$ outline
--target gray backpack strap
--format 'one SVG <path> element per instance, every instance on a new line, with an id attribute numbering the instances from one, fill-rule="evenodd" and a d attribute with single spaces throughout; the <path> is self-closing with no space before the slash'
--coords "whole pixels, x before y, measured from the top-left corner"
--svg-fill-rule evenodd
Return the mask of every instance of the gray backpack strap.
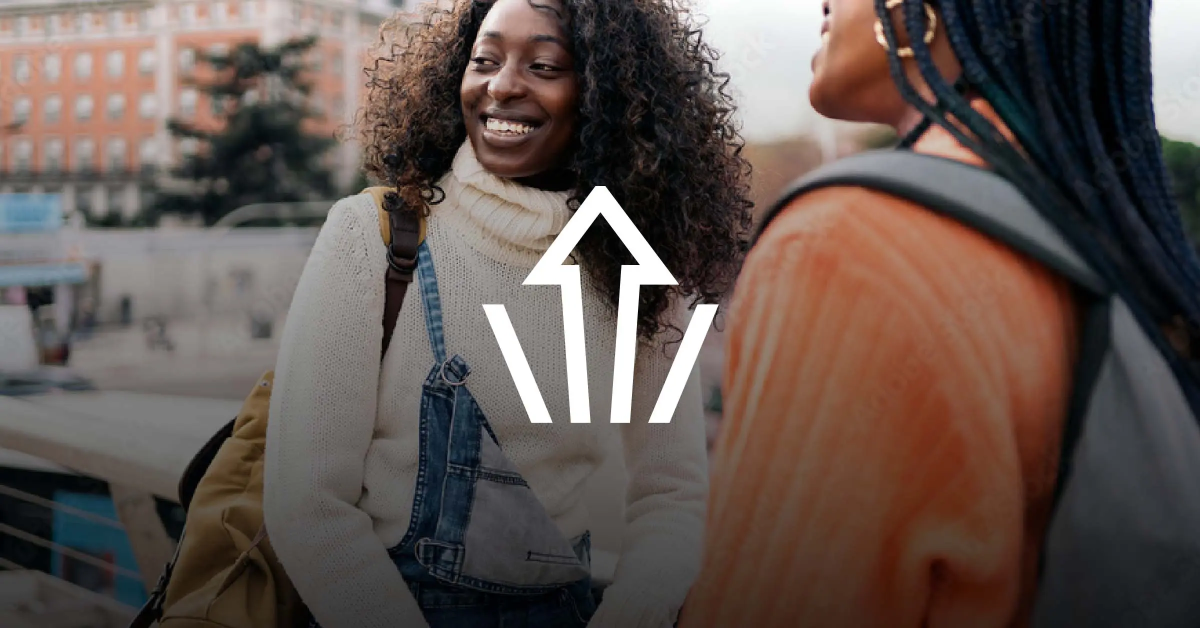
<path id="1" fill-rule="evenodd" d="M 1016 187 L 993 173 L 958 161 L 906 151 L 886 150 L 860 153 L 826 165 L 795 181 L 767 212 L 759 226 L 755 241 L 784 207 L 801 195 L 820 188 L 835 186 L 866 187 L 910 200 L 949 217 L 1003 242 L 1040 262 L 1095 294 L 1106 294 L 1103 281 L 1058 232 L 1026 199 Z"/>

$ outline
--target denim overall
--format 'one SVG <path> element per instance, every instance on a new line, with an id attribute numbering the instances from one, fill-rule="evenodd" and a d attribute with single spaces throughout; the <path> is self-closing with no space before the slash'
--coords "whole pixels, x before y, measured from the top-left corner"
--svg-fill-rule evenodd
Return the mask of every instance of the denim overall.
<path id="1" fill-rule="evenodd" d="M 424 383 L 419 418 L 420 442 L 419 465 L 409 528 L 401 542 L 389 552 L 432 628 L 583 628 L 597 609 L 591 589 L 589 533 L 570 541 L 560 532 L 530 488 L 503 453 L 489 423 L 465 385 L 471 370 L 461 356 L 446 357 L 440 298 L 431 254 L 425 242 L 419 246 L 417 274 L 430 342 L 435 361 Z"/>

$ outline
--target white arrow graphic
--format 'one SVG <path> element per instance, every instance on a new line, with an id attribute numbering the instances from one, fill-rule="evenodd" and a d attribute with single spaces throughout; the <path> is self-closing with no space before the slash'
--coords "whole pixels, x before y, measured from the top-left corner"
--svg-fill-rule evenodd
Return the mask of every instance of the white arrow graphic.
<path id="1" fill-rule="evenodd" d="M 606 187 L 598 186 L 591 193 L 526 278 L 523 285 L 559 285 L 562 290 L 568 385 L 572 423 L 590 423 L 590 411 L 580 272 L 579 266 L 565 264 L 575 247 L 596 219 L 603 216 L 634 257 L 636 264 L 623 266 L 619 294 L 611 412 L 611 423 L 630 423 L 634 367 L 637 344 L 636 327 L 641 285 L 678 285 L 675 279 Z M 717 309 L 715 304 L 698 305 L 689 324 L 650 419 L 650 423 L 669 423 Z M 551 423 L 549 414 L 503 305 L 483 305 L 532 423 Z"/>

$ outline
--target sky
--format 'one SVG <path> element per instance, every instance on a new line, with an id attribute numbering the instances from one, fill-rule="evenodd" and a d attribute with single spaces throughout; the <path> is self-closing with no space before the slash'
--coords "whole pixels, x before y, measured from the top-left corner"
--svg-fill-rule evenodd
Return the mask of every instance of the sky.
<path id="1" fill-rule="evenodd" d="M 822 0 L 695 0 L 696 11 L 706 18 L 705 37 L 724 55 L 723 68 L 732 74 L 731 83 L 739 97 L 744 134 L 750 141 L 766 141 L 815 130 L 822 120 L 807 103 L 807 87 L 811 79 L 810 61 L 819 44 L 819 32 L 822 19 Z M 1155 98 L 1160 131 L 1170 137 L 1200 143 L 1200 38 L 1195 27 L 1200 23 L 1200 0 L 1155 0 L 1153 6 L 1152 40 L 1155 78 Z"/>

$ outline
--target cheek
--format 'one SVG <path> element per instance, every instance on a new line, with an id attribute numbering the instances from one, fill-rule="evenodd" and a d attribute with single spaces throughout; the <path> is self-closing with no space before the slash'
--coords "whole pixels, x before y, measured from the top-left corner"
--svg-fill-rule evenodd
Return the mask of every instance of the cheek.
<path id="1" fill-rule="evenodd" d="M 550 113 L 557 119 L 566 121 L 572 124 L 577 116 L 579 97 L 578 89 L 576 83 L 565 83 L 557 86 L 547 94 L 546 105 Z"/>
<path id="2" fill-rule="evenodd" d="M 870 103 L 856 101 L 870 100 L 878 96 L 878 91 L 893 84 L 886 54 L 874 40 L 873 21 L 862 21 L 841 25 L 847 27 L 835 32 L 820 54 L 814 69 L 814 81 L 810 92 L 814 99 L 819 99 L 828 105 L 852 106 L 856 104 L 867 105 Z"/>
<path id="3" fill-rule="evenodd" d="M 472 77 L 468 74 L 463 79 L 460 85 L 460 101 L 465 114 L 472 109 L 478 104 L 480 96 L 483 92 L 482 87 L 482 81 Z"/>

